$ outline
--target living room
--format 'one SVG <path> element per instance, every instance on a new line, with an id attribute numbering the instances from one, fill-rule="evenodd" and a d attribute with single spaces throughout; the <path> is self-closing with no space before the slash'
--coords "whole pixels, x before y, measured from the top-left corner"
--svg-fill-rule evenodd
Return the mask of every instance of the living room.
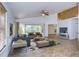
<path id="1" fill-rule="evenodd" d="M 4 51 L 8 51 L 5 53 L 4 52 L 0 55 L 3 56 L 7 56 L 9 53 L 10 51 L 10 56 L 14 57 L 23 56 L 27 57 L 30 56 L 30 57 L 34 56 L 39 57 L 44 56 L 42 57 L 46 56 L 50 56 L 53 57 L 51 56 L 78 56 L 79 54 L 77 50 L 75 54 L 75 55 L 73 54 L 74 50 L 79 49 L 76 47 L 78 43 L 78 7 L 77 3 L 73 2 L 69 3 L 71 2 L 60 2 L 60 3 L 47 2 L 43 3 L 45 2 L 34 3 L 34 2 L 29 3 L 25 2 L 27 3 L 19 2 L 20 3 L 16 2 L 7 2 L 9 3 L 5 2 L 7 3 L 2 3 L 7 10 L 6 31 L 6 38 L 8 38 L 4 41 L 7 41 L 5 45 L 7 46 L 7 49 Z M 27 47 L 24 48 L 25 45 L 26 47 L 29 41 L 26 42 L 26 41 L 21 40 L 20 44 L 18 46 L 17 41 L 20 39 L 15 39 L 17 40 L 13 41 L 13 38 L 18 35 L 21 36 L 22 36 L 26 34 L 28 37 L 29 33 L 36 34 L 36 32 L 40 34 L 41 35 L 31 35 L 35 37 L 31 39 L 35 39 L 40 36 L 41 37 L 42 35 L 42 38 L 40 38 L 48 41 L 42 41 L 44 40 L 40 41 L 43 43 L 36 42 L 38 46 L 36 47 L 36 43 L 35 45 L 33 42 L 29 48 Z M 49 40 L 52 41 L 52 40 L 55 41 L 55 45 L 53 46 L 48 46 L 46 45 L 49 45 Z M 70 52 L 70 54 L 66 52 L 68 52 L 68 51 L 72 51 L 73 53 Z M 40 50 L 42 50 L 44 54 L 43 53 L 42 55 Z M 64 52 L 60 53 L 61 49 L 62 51 Z M 37 47 L 41 47 L 42 47 L 44 48 L 38 48 Z M 68 46 L 66 47 L 64 49 L 64 46 Z M 72 49 L 72 50 L 69 48 L 70 46 Z M 67 49 L 66 51 L 67 47 L 69 50 L 67 51 Z M 34 52 L 35 51 L 36 54 L 33 54 Z M 51 52 L 54 52 L 53 55 Z M 54 51 L 51 50 L 54 49 Z M 38 49 L 39 52 L 37 52 Z M 58 53 L 56 52 L 57 50 L 58 52 Z M 23 55 L 21 54 L 22 52 L 23 54 Z M 37 55 L 38 53 L 40 54 L 38 55 Z M 64 16 L 61 15 L 63 14 Z M 45 46 L 46 46 L 48 47 L 44 47 Z M 75 49 L 74 48 L 72 47 L 75 47 Z M 23 53 L 25 52 L 26 54 Z M 65 4 L 65 8 L 64 6 Z M 39 9 L 38 7 L 39 5 Z M 27 13 L 26 11 L 27 9 Z M 21 38 L 23 37 L 19 37 Z M 69 47 L 68 45 L 69 43 Z M 73 12 L 75 13 L 72 13 Z M 62 49 L 61 48 L 62 46 Z M 50 48 L 50 51 L 49 50 Z M 46 51 L 48 52 L 45 52 Z"/>

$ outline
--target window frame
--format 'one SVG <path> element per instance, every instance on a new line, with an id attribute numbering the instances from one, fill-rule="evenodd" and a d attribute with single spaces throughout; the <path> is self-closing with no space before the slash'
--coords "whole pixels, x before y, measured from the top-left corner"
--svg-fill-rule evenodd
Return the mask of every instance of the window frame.
<path id="1" fill-rule="evenodd" d="M 26 26 L 25 27 L 25 32 L 24 30 L 25 34 L 27 33 L 26 28 L 27 25 L 34 25 L 32 26 L 36 25 L 40 25 L 42 28 L 41 33 L 44 33 L 44 24 L 23 24 Z M 20 24 L 22 24 L 24 23 L 21 23 L 19 23 L 19 28 L 20 26 Z M 22 35 L 20 32 L 19 30 L 19 34 Z M 18 29 L 20 30 L 20 28 Z"/>

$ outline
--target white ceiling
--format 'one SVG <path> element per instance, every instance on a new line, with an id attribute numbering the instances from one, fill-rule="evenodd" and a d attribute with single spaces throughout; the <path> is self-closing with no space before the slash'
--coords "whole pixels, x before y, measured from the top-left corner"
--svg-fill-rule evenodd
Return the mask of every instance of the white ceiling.
<path id="1" fill-rule="evenodd" d="M 61 11 L 61 10 L 66 9 L 71 7 L 76 3 L 68 2 L 8 2 L 6 3 L 8 7 L 9 7 L 15 18 L 22 18 L 35 17 L 41 16 L 41 10 L 47 10 L 48 11 L 50 15 Z"/>

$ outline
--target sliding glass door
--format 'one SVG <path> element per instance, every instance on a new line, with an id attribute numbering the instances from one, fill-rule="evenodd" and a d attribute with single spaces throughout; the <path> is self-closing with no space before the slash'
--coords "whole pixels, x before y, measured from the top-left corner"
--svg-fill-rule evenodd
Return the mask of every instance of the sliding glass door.
<path id="1" fill-rule="evenodd" d="M 27 34 L 31 32 L 38 32 L 42 33 L 43 31 L 43 25 L 37 24 L 24 24 L 20 23 L 19 26 L 19 34 Z"/>

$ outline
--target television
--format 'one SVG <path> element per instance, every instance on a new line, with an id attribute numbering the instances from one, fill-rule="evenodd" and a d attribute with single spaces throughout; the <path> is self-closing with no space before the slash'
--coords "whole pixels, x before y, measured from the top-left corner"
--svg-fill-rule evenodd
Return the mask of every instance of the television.
<path id="1" fill-rule="evenodd" d="M 60 27 L 59 32 L 62 33 L 67 33 L 67 27 Z"/>

